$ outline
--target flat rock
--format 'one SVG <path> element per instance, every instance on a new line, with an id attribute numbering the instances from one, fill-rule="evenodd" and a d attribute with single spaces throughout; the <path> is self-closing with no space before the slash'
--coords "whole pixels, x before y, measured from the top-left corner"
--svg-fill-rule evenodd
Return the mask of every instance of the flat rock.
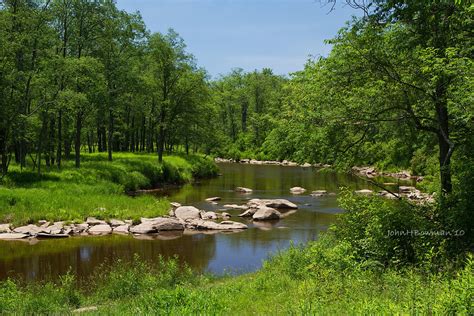
<path id="1" fill-rule="evenodd" d="M 211 202 L 217 201 L 221 200 L 221 197 L 216 197 L 218 196 L 214 197 L 206 198 L 206 201 Z"/>
<path id="2" fill-rule="evenodd" d="M 228 204 L 226 204 L 222 207 L 232 209 L 248 210 L 248 206 L 246 205 L 229 204 Z"/>
<path id="3" fill-rule="evenodd" d="M 112 227 L 107 224 L 98 224 L 100 225 L 95 225 L 89 228 L 88 233 L 92 235 L 96 235 L 109 234 L 112 232 Z"/>
<path id="4" fill-rule="evenodd" d="M 307 191 L 305 190 L 307 189 L 300 187 L 293 187 L 291 188 L 290 189 L 290 193 L 295 194 L 301 194 Z"/>
<path id="5" fill-rule="evenodd" d="M 0 224 L 0 233 L 7 233 L 11 232 L 11 228 L 10 230 L 11 224 Z"/>
<path id="6" fill-rule="evenodd" d="M 232 215 L 226 212 L 222 212 L 221 215 L 223 218 L 230 218 Z"/>
<path id="7" fill-rule="evenodd" d="M 246 204 L 250 207 L 258 208 L 262 206 L 271 207 L 269 208 L 293 209 L 297 209 L 298 207 L 297 205 L 285 199 L 252 199 Z"/>
<path id="8" fill-rule="evenodd" d="M 125 222 L 121 220 L 113 219 L 110 220 L 110 225 L 113 227 L 121 226 L 125 225 Z"/>
<path id="9" fill-rule="evenodd" d="M 236 192 L 245 193 L 252 193 L 253 191 L 252 189 L 243 187 L 236 187 L 235 190 Z"/>
<path id="10" fill-rule="evenodd" d="M 192 220 L 188 222 L 187 223 L 187 227 L 192 229 L 203 230 L 229 230 L 246 229 L 249 227 L 248 226 L 242 223 L 235 222 L 231 221 L 224 221 L 220 223 L 217 223 L 213 221 L 203 220 Z"/>
<path id="11" fill-rule="evenodd" d="M 130 225 L 129 224 L 125 224 L 123 225 L 117 226 L 113 228 L 113 233 L 120 234 L 128 234 L 129 232 Z"/>
<path id="12" fill-rule="evenodd" d="M 86 223 L 82 223 L 80 224 L 74 224 L 76 225 L 72 226 L 72 230 L 74 234 L 79 234 L 88 230 L 89 229 L 89 225 Z"/>
<path id="13" fill-rule="evenodd" d="M 43 232 L 43 228 L 37 227 L 36 225 L 30 224 L 30 225 L 18 227 L 13 230 L 13 232 L 17 233 L 30 235 L 33 236 L 41 232 Z"/>
<path id="14" fill-rule="evenodd" d="M 105 221 L 97 219 L 94 217 L 89 217 L 86 219 L 86 223 L 90 225 L 106 225 L 107 223 Z"/>
<path id="15" fill-rule="evenodd" d="M 158 231 L 154 226 L 152 222 L 147 222 L 149 223 L 144 223 L 134 226 L 130 227 L 129 231 L 132 233 L 137 234 L 149 234 L 158 232 Z"/>
<path id="16" fill-rule="evenodd" d="M 180 219 L 184 220 L 191 219 L 200 219 L 201 217 L 200 210 L 195 207 L 191 206 L 180 206 L 182 207 L 178 207 L 175 211 L 175 216 Z"/>
<path id="17" fill-rule="evenodd" d="M 281 217 L 281 213 L 274 209 L 269 207 L 262 207 L 257 210 L 257 212 L 251 217 L 255 220 L 265 220 L 280 219 Z"/>
<path id="18" fill-rule="evenodd" d="M 23 239 L 28 237 L 28 235 L 27 234 L 19 233 L 0 233 L 0 240 L 10 240 Z"/>

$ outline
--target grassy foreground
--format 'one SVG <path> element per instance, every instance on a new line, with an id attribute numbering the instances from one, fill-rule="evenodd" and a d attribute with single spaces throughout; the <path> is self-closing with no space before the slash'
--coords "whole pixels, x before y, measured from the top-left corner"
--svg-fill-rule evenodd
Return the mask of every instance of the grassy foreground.
<path id="1" fill-rule="evenodd" d="M 156 216 L 164 214 L 168 211 L 169 203 L 164 199 L 157 199 L 151 196 L 140 196 L 133 198 L 124 193 L 143 188 L 151 188 L 166 183 L 172 183 L 177 184 L 189 182 L 194 178 L 211 176 L 217 174 L 217 168 L 211 160 L 198 156 L 165 156 L 162 164 L 158 164 L 156 155 L 135 154 L 127 153 L 115 153 L 113 162 L 108 162 L 106 154 L 83 154 L 81 168 L 75 169 L 73 161 L 65 161 L 62 170 L 55 169 L 40 175 L 30 169 L 20 171 L 19 166 L 12 165 L 8 174 L 0 183 L 0 223 L 12 223 L 16 225 L 31 223 L 41 220 L 57 221 L 61 220 L 81 222 L 88 216 L 94 216 L 103 219 L 113 218 L 126 219 L 138 219 L 139 217 Z"/>
<path id="2" fill-rule="evenodd" d="M 0 314 L 67 313 L 77 308 L 94 306 L 99 309 L 88 313 L 109 314 L 169 314 L 173 315 L 196 314 L 361 314 L 451 314 L 469 315 L 473 313 L 474 261 L 470 257 L 464 267 L 456 273 L 433 274 L 412 268 L 400 270 L 378 270 L 369 268 L 352 256 L 350 246 L 328 235 L 323 238 L 304 247 L 294 247 L 270 259 L 259 272 L 236 277 L 213 278 L 194 274 L 188 269 L 179 268 L 177 261 L 157 260 L 152 267 L 137 259 L 133 264 L 116 263 L 113 267 L 100 269 L 84 289 L 78 290 L 73 276 L 67 274 L 56 284 L 50 283 L 21 286 L 11 280 L 0 282 Z"/>

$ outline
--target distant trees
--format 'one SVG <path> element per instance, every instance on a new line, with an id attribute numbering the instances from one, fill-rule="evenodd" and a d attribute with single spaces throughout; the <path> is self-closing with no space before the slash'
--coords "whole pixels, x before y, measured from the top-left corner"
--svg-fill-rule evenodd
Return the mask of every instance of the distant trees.
<path id="1" fill-rule="evenodd" d="M 69 159 L 74 152 L 75 165 L 80 168 L 82 150 L 108 152 L 109 161 L 113 159 L 113 151 L 156 151 L 161 162 L 165 146 L 170 151 L 179 146 L 196 150 L 203 148 L 212 135 L 206 132 L 207 127 L 200 117 L 203 112 L 207 117 L 208 93 L 207 73 L 196 66 L 192 55 L 186 52 L 183 40 L 172 30 L 166 34 L 148 34 L 140 16 L 118 10 L 113 1 L 61 0 L 44 1 L 6 0 L 0 6 L 0 144 L 1 175 L 6 175 L 10 161 L 14 159 L 24 168 L 29 160 L 39 173 L 44 168 L 61 167 L 62 157 Z"/>

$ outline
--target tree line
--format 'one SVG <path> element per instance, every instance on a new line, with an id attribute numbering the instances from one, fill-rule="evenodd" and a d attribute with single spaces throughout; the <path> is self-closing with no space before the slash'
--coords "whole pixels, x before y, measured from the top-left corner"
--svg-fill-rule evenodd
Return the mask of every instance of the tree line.
<path id="1" fill-rule="evenodd" d="M 210 90 L 206 72 L 197 66 L 194 56 L 187 52 L 183 39 L 171 29 L 165 34 L 148 32 L 139 14 L 119 10 L 113 1 L 67 0 L 39 1 L 17 0 L 5 0 L 0 5 L 0 142 L 1 172 L 4 176 L 12 159 L 25 168 L 29 160 L 39 173 L 42 168 L 61 167 L 62 160 L 74 157 L 76 167 L 80 166 L 82 149 L 91 152 L 108 152 L 109 161 L 113 159 L 113 151 L 157 152 L 160 162 L 164 152 L 179 146 L 187 152 L 199 149 L 210 131 L 206 123 L 212 112 L 207 109 Z"/>

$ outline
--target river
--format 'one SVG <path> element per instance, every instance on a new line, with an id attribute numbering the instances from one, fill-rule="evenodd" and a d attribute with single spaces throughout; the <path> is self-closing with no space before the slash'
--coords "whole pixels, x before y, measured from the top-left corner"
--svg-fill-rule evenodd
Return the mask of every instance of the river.
<path id="1" fill-rule="evenodd" d="M 232 220 L 244 222 L 249 225 L 249 229 L 241 232 L 233 233 L 177 233 L 140 237 L 113 235 L 97 237 L 75 237 L 57 240 L 0 241 L 0 280 L 10 277 L 34 281 L 38 280 L 53 279 L 69 271 L 81 279 L 89 277 L 96 267 L 119 259 L 128 261 L 137 253 L 143 260 L 152 261 L 161 255 L 165 257 L 175 256 L 198 272 L 208 272 L 216 274 L 251 272 L 261 267 L 262 261 L 272 254 L 288 247 L 291 243 L 298 244 L 317 239 L 319 234 L 327 229 L 341 210 L 337 204 L 337 197 L 333 196 L 315 198 L 309 195 L 310 191 L 323 189 L 329 192 L 337 192 L 340 186 L 349 186 L 354 189 L 370 188 L 364 181 L 347 174 L 317 172 L 314 168 L 223 163 L 219 165 L 221 175 L 215 178 L 201 181 L 164 192 L 170 201 L 175 201 L 185 205 L 192 205 L 205 210 L 223 210 L 222 204 L 243 204 L 250 198 L 285 198 L 299 205 L 299 209 L 295 213 L 279 221 L 256 223 L 237 217 L 239 210 L 230 210 Z M 293 195 L 289 193 L 289 188 L 299 186 L 308 189 L 307 194 Z M 238 186 L 253 188 L 253 194 L 242 194 L 233 191 Z M 218 196 L 223 199 L 216 205 L 206 202 L 205 198 Z"/>

